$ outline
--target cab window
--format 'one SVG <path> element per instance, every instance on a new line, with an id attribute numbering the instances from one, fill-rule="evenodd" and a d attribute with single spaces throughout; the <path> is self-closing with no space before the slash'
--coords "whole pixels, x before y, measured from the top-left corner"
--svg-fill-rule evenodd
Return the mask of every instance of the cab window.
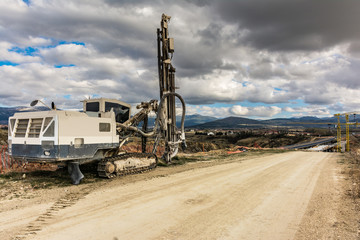
<path id="1" fill-rule="evenodd" d="M 101 111 L 99 109 L 99 102 L 90 102 L 86 103 L 86 111 L 93 112 L 97 112 Z"/>
<path id="2" fill-rule="evenodd" d="M 127 107 L 120 104 L 109 102 L 105 102 L 105 112 L 107 112 L 111 111 L 112 108 L 114 112 L 116 117 L 116 122 L 122 123 L 128 120 L 130 116 L 130 108 Z"/>

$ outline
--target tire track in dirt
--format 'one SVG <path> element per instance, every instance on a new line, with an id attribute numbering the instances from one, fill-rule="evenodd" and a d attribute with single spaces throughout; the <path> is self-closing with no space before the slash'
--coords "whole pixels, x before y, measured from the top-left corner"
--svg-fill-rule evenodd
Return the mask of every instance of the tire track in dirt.
<path id="1" fill-rule="evenodd" d="M 43 229 L 43 227 L 47 225 L 60 211 L 72 206 L 85 197 L 94 190 L 102 187 L 110 183 L 106 181 L 102 183 L 97 183 L 89 184 L 85 186 L 79 185 L 74 190 L 70 190 L 70 192 L 66 194 L 57 200 L 54 204 L 38 217 L 33 221 L 32 221 L 17 235 L 13 239 L 17 240 L 21 240 L 25 239 L 29 236 L 33 236 Z M 148 172 L 153 170 L 148 168 L 148 170 L 144 170 L 140 172 L 133 173 L 129 173 L 122 176 L 129 175 L 134 175 Z"/>
<path id="2" fill-rule="evenodd" d="M 49 220 L 53 219 L 60 211 L 71 206 L 75 204 L 81 199 L 82 199 L 87 195 L 94 190 L 94 185 L 90 185 L 74 190 L 76 191 L 71 191 L 60 198 L 49 208 L 37 218 L 26 226 L 25 229 L 12 239 L 19 240 L 27 239 L 26 238 L 31 235 L 35 235 L 42 230 L 43 226 L 47 224 Z"/>

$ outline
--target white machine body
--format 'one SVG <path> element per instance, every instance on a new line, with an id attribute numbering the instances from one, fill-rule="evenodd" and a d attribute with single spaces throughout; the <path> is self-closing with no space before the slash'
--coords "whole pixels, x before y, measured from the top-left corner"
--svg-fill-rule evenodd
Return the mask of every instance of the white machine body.
<path id="1" fill-rule="evenodd" d="M 83 100 L 84 112 L 55 110 L 15 113 L 9 120 L 9 153 L 16 159 L 37 162 L 55 162 L 71 160 L 90 160 L 103 158 L 108 150 L 119 148 L 119 136 L 116 130 L 116 122 L 123 122 L 129 119 L 130 115 L 130 105 L 120 101 L 111 99 L 100 98 L 100 99 Z"/>

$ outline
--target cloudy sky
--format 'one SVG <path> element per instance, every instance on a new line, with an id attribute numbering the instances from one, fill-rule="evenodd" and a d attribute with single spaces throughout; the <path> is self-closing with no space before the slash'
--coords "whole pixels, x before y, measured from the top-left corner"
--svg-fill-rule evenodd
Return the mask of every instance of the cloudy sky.
<path id="1" fill-rule="evenodd" d="M 148 1 L 140 0 L 133 1 L 115 0 L 92 1 L 82 0 L 0 0 L 0 106 L 4 107 L 28 105 L 33 99 L 41 99 L 49 104 L 53 100 L 58 107 L 66 109 L 79 109 L 83 98 L 109 97 L 119 99 L 134 105 L 139 102 L 158 98 L 158 91 L 156 30 L 159 26 L 162 12 L 172 16 L 169 27 L 170 34 L 175 40 L 175 51 L 172 63 L 176 69 L 178 92 L 186 99 L 188 114 L 199 114 L 218 117 L 237 116 L 263 119 L 281 117 L 317 116 L 321 117 L 330 116 L 335 113 L 360 110 L 360 0 L 226 0 L 167 1 L 159 0 Z"/>

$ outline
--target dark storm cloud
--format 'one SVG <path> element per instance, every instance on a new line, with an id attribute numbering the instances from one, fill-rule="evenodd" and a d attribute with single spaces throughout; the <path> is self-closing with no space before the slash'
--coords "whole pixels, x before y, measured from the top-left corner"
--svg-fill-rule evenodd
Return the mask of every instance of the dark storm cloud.
<path id="1" fill-rule="evenodd" d="M 180 51 L 175 51 L 176 59 L 173 61 L 180 70 L 179 73 L 181 77 L 197 77 L 206 74 L 208 74 L 217 69 L 228 70 L 240 68 L 231 63 L 223 61 L 226 55 L 235 46 L 230 40 L 238 38 L 238 32 L 224 32 L 223 27 L 220 23 L 210 22 L 206 27 L 195 32 L 192 36 L 188 36 L 189 39 L 182 42 L 180 41 L 176 42 L 176 45 Z"/>
<path id="2" fill-rule="evenodd" d="M 211 54 L 206 50 L 197 49 L 193 49 L 193 51 L 186 52 L 177 54 L 177 58 L 174 63 L 178 70 L 178 75 L 181 77 L 198 77 L 198 76 L 211 73 L 215 69 L 221 68 L 224 66 L 222 60 L 214 55 L 214 57 L 211 57 Z M 228 68 L 232 68 L 229 65 Z"/>
<path id="3" fill-rule="evenodd" d="M 104 2 L 109 5 L 117 7 L 126 7 L 140 5 L 144 5 L 144 0 L 130 0 L 132 1 L 126 0 L 105 0 Z M 153 5 L 155 2 L 159 2 L 159 0 L 155 0 L 157 1 L 152 1 Z"/>
<path id="4" fill-rule="evenodd" d="M 249 65 L 249 69 L 248 73 L 251 78 L 256 79 L 270 79 L 274 77 L 280 78 L 287 78 L 290 76 L 287 76 L 286 71 L 279 66 L 281 66 L 281 62 L 271 61 L 270 59 L 264 58 L 256 62 L 256 63 Z M 278 64 L 275 67 L 274 64 Z"/>
<path id="5" fill-rule="evenodd" d="M 360 41 L 356 42 L 352 42 L 350 45 L 348 50 L 351 55 L 358 58 L 360 57 Z"/>
<path id="6" fill-rule="evenodd" d="M 186 2 L 193 4 L 200 7 L 208 6 L 211 3 L 215 1 L 213 0 L 186 0 Z"/>
<path id="7" fill-rule="evenodd" d="M 263 48 L 273 50 L 282 50 L 286 51 L 299 50 L 311 51 L 314 50 L 319 50 L 344 42 L 358 41 L 360 37 L 360 32 L 357 27 L 360 20 L 360 1 L 354 0 L 343 0 L 339 1 L 331 0 L 271 0 L 242 0 L 240 1 L 226 1 L 216 2 L 214 10 L 219 13 L 224 21 L 238 24 L 239 29 L 247 29 L 250 31 L 244 39 L 240 39 L 242 44 L 246 42 L 257 48 Z"/>
<path id="8" fill-rule="evenodd" d="M 210 23 L 205 29 L 201 30 L 198 31 L 198 35 L 200 36 L 202 40 L 201 42 L 204 44 L 211 46 L 218 46 L 222 43 L 221 42 L 222 37 L 220 33 L 221 33 L 222 26 L 220 24 L 214 23 Z"/>

